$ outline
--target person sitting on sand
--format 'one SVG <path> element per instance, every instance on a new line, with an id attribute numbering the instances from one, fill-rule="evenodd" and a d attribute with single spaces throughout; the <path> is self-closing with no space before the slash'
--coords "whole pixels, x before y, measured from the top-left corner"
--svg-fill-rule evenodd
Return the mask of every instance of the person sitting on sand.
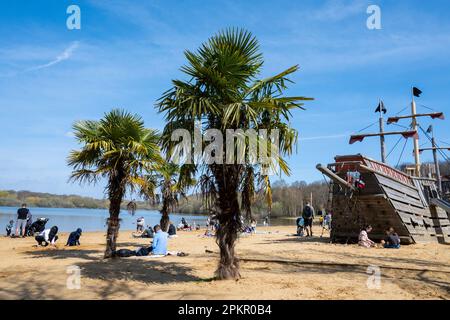
<path id="1" fill-rule="evenodd" d="M 399 249 L 400 247 L 400 239 L 398 235 L 395 231 L 394 228 L 390 227 L 390 228 L 386 230 L 386 237 L 384 240 L 380 241 L 384 248 L 388 248 Z"/>
<path id="2" fill-rule="evenodd" d="M 183 224 L 183 228 L 186 229 L 190 228 L 189 224 L 187 222 L 184 217 L 181 219 L 181 223 Z"/>
<path id="3" fill-rule="evenodd" d="M 172 222 L 169 222 L 169 224 L 168 233 L 169 237 L 175 237 L 176 235 L 176 228 Z"/>
<path id="4" fill-rule="evenodd" d="M 137 224 L 136 232 L 143 232 L 144 230 L 145 221 L 144 217 L 141 217 L 137 219 L 136 226 Z"/>
<path id="5" fill-rule="evenodd" d="M 358 242 L 359 246 L 361 246 L 367 248 L 375 247 L 376 246 L 375 242 L 369 239 L 368 234 L 369 233 L 372 231 L 372 227 L 369 225 L 367 226 L 366 226 L 361 230 L 358 238 Z"/>
<path id="6" fill-rule="evenodd" d="M 151 246 L 147 247 L 142 247 L 134 250 L 126 249 L 120 249 L 113 252 L 112 257 L 120 257 L 141 256 L 156 255 L 160 255 L 164 256 L 168 254 L 167 248 L 168 238 L 168 234 L 161 229 L 160 225 L 155 225 L 154 230 L 154 236 L 153 241 Z"/>
<path id="7" fill-rule="evenodd" d="M 213 231 L 209 229 L 206 229 L 204 235 L 203 233 L 202 237 L 213 237 L 214 235 Z"/>
<path id="8" fill-rule="evenodd" d="M 50 244 L 54 245 L 58 239 L 57 233 L 58 231 L 58 226 L 54 226 L 50 229 L 46 229 L 37 236 L 36 235 L 35 239 L 38 243 L 38 245 L 47 246 Z"/>
<path id="9" fill-rule="evenodd" d="M 76 246 L 80 245 L 80 240 L 79 242 L 82 233 L 82 229 L 80 228 L 79 228 L 75 231 L 71 232 L 69 236 L 67 241 L 66 246 Z"/>
<path id="10" fill-rule="evenodd" d="M 144 231 L 141 236 L 143 238 L 152 238 L 154 237 L 154 233 L 153 229 L 149 226 L 147 226 L 147 227 Z"/>
<path id="11" fill-rule="evenodd" d="M 161 228 L 160 225 L 155 225 L 154 230 L 155 233 L 152 244 L 152 254 L 155 255 L 166 255 L 167 253 L 168 233 L 164 232 Z"/>

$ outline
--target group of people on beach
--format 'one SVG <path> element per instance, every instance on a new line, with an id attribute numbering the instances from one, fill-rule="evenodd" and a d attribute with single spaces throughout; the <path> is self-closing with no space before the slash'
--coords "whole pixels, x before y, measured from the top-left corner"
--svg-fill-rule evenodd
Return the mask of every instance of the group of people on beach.
<path id="1" fill-rule="evenodd" d="M 400 248 L 400 238 L 392 226 L 385 230 L 385 238 L 381 242 L 379 246 L 367 236 L 372 230 L 372 226 L 367 225 L 361 229 L 358 238 L 358 245 L 367 248 L 377 247 L 390 248 Z M 297 231 L 297 236 L 304 236 L 306 230 L 306 237 L 310 237 L 313 235 L 312 230 L 312 226 L 315 215 L 315 210 L 309 202 L 306 202 L 301 215 L 296 219 Z M 323 235 L 324 230 L 332 231 L 332 214 L 330 210 L 321 210 L 318 212 L 319 218 L 319 223 L 322 230 L 321 238 Z"/>
<path id="2" fill-rule="evenodd" d="M 154 254 L 167 254 L 167 239 L 173 237 L 177 237 L 177 230 L 198 230 L 201 225 L 189 224 L 183 216 L 180 223 L 176 226 L 169 220 L 169 226 L 167 231 L 162 231 L 160 224 L 153 227 L 148 226 L 145 228 L 145 221 L 144 217 L 139 217 L 136 221 L 136 233 L 132 235 L 140 238 L 153 238 L 152 246 L 145 248 L 140 248 L 136 250 L 120 249 L 115 256 L 145 255 Z M 44 228 L 48 218 L 40 218 L 33 222 L 31 213 L 25 202 L 17 211 L 17 216 L 14 230 L 14 220 L 10 220 L 6 228 L 6 236 L 17 237 L 35 236 L 36 243 L 40 246 L 54 245 L 58 239 L 58 227 Z M 386 229 L 384 238 L 379 246 L 369 238 L 369 234 L 373 229 L 371 225 L 366 225 L 361 230 L 358 237 L 358 245 L 367 248 L 379 247 L 390 248 L 400 248 L 400 238 L 392 227 Z M 302 236 L 313 237 L 312 227 L 315 216 L 315 211 L 312 205 L 307 201 L 301 215 L 296 219 L 297 231 L 297 235 Z M 318 212 L 319 218 L 319 223 L 322 228 L 321 238 L 325 229 L 331 232 L 332 224 L 332 214 L 330 210 L 321 210 Z M 214 236 L 220 226 L 217 217 L 211 215 L 206 222 L 206 230 L 204 236 Z M 75 246 L 80 245 L 80 238 L 82 234 L 82 228 L 78 229 L 70 233 L 67 241 L 66 246 Z M 255 219 L 250 219 L 248 224 L 245 224 L 242 217 L 242 233 L 255 234 L 257 223 Z"/>
<path id="3" fill-rule="evenodd" d="M 153 240 L 150 246 L 146 247 L 140 247 L 136 249 L 120 249 L 113 252 L 112 256 L 124 258 L 124 257 L 139 256 L 139 257 L 146 256 L 153 256 L 155 257 L 160 256 L 173 255 L 182 256 L 186 256 L 187 254 L 183 252 L 178 252 L 168 251 L 168 239 L 176 235 L 170 232 L 176 231 L 175 227 L 170 221 L 170 225 L 167 232 L 163 231 L 159 223 L 152 228 L 148 227 L 148 229 L 151 229 L 152 235 Z"/>
<path id="4" fill-rule="evenodd" d="M 315 211 L 312 205 L 308 201 L 303 208 L 301 216 L 298 217 L 296 221 L 297 231 L 297 235 L 302 237 L 305 236 L 305 230 L 306 232 L 306 237 L 312 237 L 313 235 L 312 229 L 313 221 L 315 217 Z M 318 214 L 319 218 L 319 223 L 322 228 L 321 238 L 325 230 L 331 231 L 332 214 L 330 210 L 319 210 Z"/>
<path id="5" fill-rule="evenodd" d="M 45 218 L 40 218 L 33 222 L 31 212 L 25 203 L 17 210 L 17 214 L 15 226 L 15 233 L 13 233 L 14 227 L 14 220 L 10 220 L 6 228 L 6 235 L 15 238 L 24 238 L 28 236 L 34 236 L 36 241 L 39 246 L 55 245 L 56 241 L 59 239 L 58 234 L 58 226 L 53 226 L 50 228 L 44 228 L 49 219 Z M 75 246 L 80 245 L 80 238 L 82 234 L 82 229 L 78 227 L 78 229 L 70 233 L 65 246 Z"/>
<path id="6" fill-rule="evenodd" d="M 154 232 L 154 227 L 149 226 L 148 224 L 146 228 L 144 228 L 145 224 L 145 220 L 144 217 L 139 217 L 136 222 L 137 228 L 136 226 L 136 231 L 137 232 L 132 235 L 136 238 L 154 238 L 155 230 Z M 169 226 L 167 232 L 169 237 L 177 237 L 177 229 L 171 220 L 170 222 L 169 220 Z"/>

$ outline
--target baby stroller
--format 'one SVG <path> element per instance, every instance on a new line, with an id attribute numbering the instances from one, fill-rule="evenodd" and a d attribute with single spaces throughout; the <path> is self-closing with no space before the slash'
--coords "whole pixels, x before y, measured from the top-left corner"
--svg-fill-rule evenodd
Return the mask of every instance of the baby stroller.
<path id="1" fill-rule="evenodd" d="M 45 226 L 49 219 L 41 217 L 42 218 L 38 218 L 35 222 L 34 221 L 26 231 L 26 234 L 29 236 L 33 236 L 37 233 L 39 233 L 45 230 Z"/>

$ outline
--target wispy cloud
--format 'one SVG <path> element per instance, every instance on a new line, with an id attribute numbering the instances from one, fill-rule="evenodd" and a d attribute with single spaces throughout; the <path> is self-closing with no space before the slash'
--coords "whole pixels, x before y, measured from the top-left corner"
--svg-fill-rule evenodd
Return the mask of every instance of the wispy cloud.
<path id="1" fill-rule="evenodd" d="M 25 70 L 25 72 L 34 71 L 50 67 L 68 59 L 72 56 L 73 52 L 77 49 L 79 45 L 79 41 L 75 41 L 71 43 L 69 47 L 68 47 L 60 54 L 53 60 L 45 64 L 40 65 L 29 68 Z"/>

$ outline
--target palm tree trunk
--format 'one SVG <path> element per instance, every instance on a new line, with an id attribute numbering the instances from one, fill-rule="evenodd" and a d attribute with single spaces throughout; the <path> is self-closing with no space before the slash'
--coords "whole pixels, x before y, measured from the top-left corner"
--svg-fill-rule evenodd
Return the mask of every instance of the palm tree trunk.
<path id="1" fill-rule="evenodd" d="M 237 239 L 239 230 L 241 229 L 240 210 L 238 196 L 238 184 L 239 168 L 235 165 L 221 165 L 215 172 L 216 179 L 218 186 L 218 204 L 220 211 L 218 215 L 219 224 L 219 228 L 216 235 L 216 241 L 220 250 L 220 259 L 218 267 L 216 271 L 216 275 L 218 279 L 236 279 L 240 278 L 239 267 L 239 261 L 235 254 L 235 242 Z"/>
<path id="2" fill-rule="evenodd" d="M 104 258 L 111 258 L 113 254 L 116 250 L 116 242 L 118 237 L 118 233 L 120 225 L 119 222 L 119 218 L 110 215 L 108 219 L 108 226 L 106 240 L 106 249 L 104 254 Z"/>
<path id="3" fill-rule="evenodd" d="M 162 218 L 161 216 L 160 225 L 162 230 L 166 232 L 168 231 L 170 217 L 169 219 L 169 207 L 166 199 L 163 199 L 163 206 L 161 210 Z"/>
<path id="4" fill-rule="evenodd" d="M 104 255 L 104 258 L 111 258 L 116 250 L 116 241 L 117 241 L 120 224 L 119 216 L 122 202 L 125 193 L 125 189 L 123 181 L 123 175 L 120 171 L 118 174 L 110 177 L 109 182 L 109 198 L 110 202 L 109 211 L 110 216 L 108 219 L 108 226 L 106 238 L 106 247 Z"/>

